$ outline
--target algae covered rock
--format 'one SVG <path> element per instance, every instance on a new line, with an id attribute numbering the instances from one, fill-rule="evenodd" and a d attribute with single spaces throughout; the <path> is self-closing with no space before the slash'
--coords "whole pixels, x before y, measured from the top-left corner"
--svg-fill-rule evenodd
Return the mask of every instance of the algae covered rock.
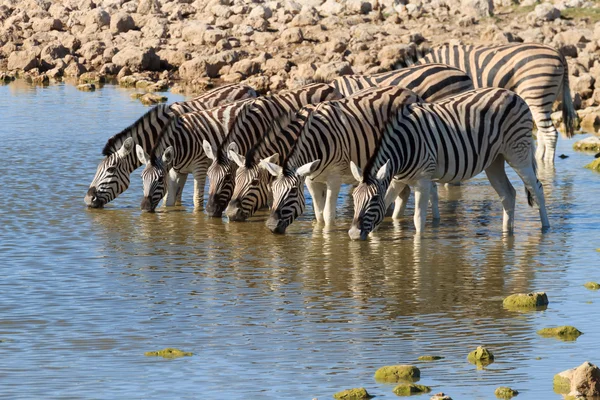
<path id="1" fill-rule="evenodd" d="M 401 383 L 394 388 L 393 391 L 396 395 L 401 396 L 409 396 L 414 394 L 429 393 L 432 389 L 429 387 L 424 385 L 420 385 L 412 383 Z"/>
<path id="2" fill-rule="evenodd" d="M 584 287 L 590 290 L 596 290 L 600 289 L 600 284 L 596 282 L 593 282 L 589 281 L 591 282 L 586 282 L 584 285 Z"/>
<path id="3" fill-rule="evenodd" d="M 600 158 L 597 158 L 590 163 L 583 167 L 597 172 L 600 172 Z"/>
<path id="4" fill-rule="evenodd" d="M 545 337 L 553 337 L 558 338 L 562 340 L 571 341 L 576 339 L 583 333 L 574 327 L 570 326 L 559 326 L 561 327 L 548 328 L 544 328 L 537 331 L 538 334 Z"/>
<path id="5" fill-rule="evenodd" d="M 167 101 L 168 99 L 167 97 L 154 94 L 155 93 L 147 93 L 142 96 L 138 99 L 145 105 L 152 105 Z"/>
<path id="6" fill-rule="evenodd" d="M 441 392 L 433 395 L 430 399 L 431 400 L 452 400 L 452 398 L 448 395 L 442 392 Z"/>
<path id="7" fill-rule="evenodd" d="M 397 382 L 401 380 L 416 381 L 420 378 L 420 371 L 417 367 L 410 365 L 395 365 L 391 366 L 385 366 L 380 368 L 376 371 L 374 376 L 376 381 L 383 382 L 389 382 L 393 383 Z"/>
<path id="8" fill-rule="evenodd" d="M 509 399 L 517 395 L 518 395 L 518 391 L 512 389 L 508 387 L 498 387 L 495 391 L 494 393 L 497 398 L 505 399 Z"/>
<path id="9" fill-rule="evenodd" d="M 440 356 L 430 355 L 425 355 L 423 356 L 419 356 L 418 359 L 420 361 L 434 361 L 443 359 L 445 357 Z"/>
<path id="10" fill-rule="evenodd" d="M 190 352 L 186 352 L 175 348 L 166 348 L 162 350 L 146 352 L 143 354 L 146 356 L 156 356 L 166 358 L 177 358 L 187 356 L 191 356 L 194 354 Z"/>
<path id="11" fill-rule="evenodd" d="M 345 400 L 356 400 L 369 399 L 375 397 L 367 393 L 366 389 L 362 388 L 357 388 L 349 389 L 336 393 L 332 396 L 336 399 Z"/>
<path id="12" fill-rule="evenodd" d="M 486 348 L 482 346 L 478 346 L 476 349 L 468 354 L 467 359 L 470 363 L 480 366 L 485 366 L 490 364 L 494 361 L 494 357 L 493 353 Z"/>
<path id="13" fill-rule="evenodd" d="M 554 376 L 553 383 L 555 392 L 561 394 L 566 394 L 575 397 L 579 396 L 588 397 L 600 396 L 600 368 L 587 361 L 578 367 L 564 371 Z"/>
<path id="14" fill-rule="evenodd" d="M 573 144 L 573 149 L 579 151 L 591 151 L 596 152 L 600 151 L 600 138 L 595 136 L 591 136 L 584 139 L 578 141 Z"/>
<path id="15" fill-rule="evenodd" d="M 510 295 L 503 300 L 503 304 L 505 308 L 520 309 L 529 309 L 547 306 L 549 302 L 547 296 L 545 292 L 531 292 L 533 293 L 522 294 L 524 293 Z"/>

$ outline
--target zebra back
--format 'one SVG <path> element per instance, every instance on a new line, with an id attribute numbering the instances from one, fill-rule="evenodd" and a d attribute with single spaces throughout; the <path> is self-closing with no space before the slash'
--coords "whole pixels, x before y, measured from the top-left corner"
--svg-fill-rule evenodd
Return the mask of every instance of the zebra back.
<path id="1" fill-rule="evenodd" d="M 207 110 L 218 106 L 224 104 L 235 102 L 241 100 L 258 97 L 256 91 L 252 88 L 248 86 L 239 84 L 227 84 L 204 93 L 188 101 L 172 103 L 170 107 L 172 112 L 176 114 L 182 114 L 191 112 Z"/>

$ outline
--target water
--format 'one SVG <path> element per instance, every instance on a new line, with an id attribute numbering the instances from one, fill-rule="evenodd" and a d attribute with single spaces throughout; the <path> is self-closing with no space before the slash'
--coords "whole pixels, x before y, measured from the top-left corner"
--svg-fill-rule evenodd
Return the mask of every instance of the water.
<path id="1" fill-rule="evenodd" d="M 197 399 L 325 399 L 341 389 L 363 386 L 379 398 L 394 398 L 393 385 L 376 383 L 372 376 L 379 366 L 402 363 L 416 364 L 421 370 L 421 383 L 460 399 L 491 399 L 496 386 L 504 385 L 520 390 L 519 399 L 562 398 L 552 392 L 552 375 L 588 360 L 600 364 L 600 292 L 587 291 L 582 285 L 587 281 L 600 281 L 600 246 L 598 206 L 600 175 L 582 168 L 592 157 L 571 151 L 572 141 L 560 139 L 558 152 L 570 155 L 566 160 L 557 159 L 557 175 L 545 183 L 552 229 L 542 235 L 537 214 L 527 207 L 522 185 L 511 171 L 510 177 L 518 191 L 515 237 L 501 236 L 501 204 L 482 176 L 460 188 L 440 189 L 441 223 L 437 228 L 428 224 L 423 240 L 414 240 L 411 217 L 398 224 L 386 220 L 377 235 L 368 242 L 351 242 L 347 235 L 352 209 L 348 187 L 340 194 L 341 221 L 331 233 L 313 225 L 311 212 L 292 225 L 285 236 L 274 236 L 265 229 L 266 212 L 245 223 L 230 223 L 193 212 L 191 184 L 185 190 L 183 207 L 153 214 L 141 214 L 141 170 L 133 174 L 132 187 L 104 210 L 88 210 L 82 202 L 107 138 L 131 123 L 147 109 L 129 97 L 130 92 L 110 86 L 89 94 L 64 85 L 36 88 L 16 83 L 0 87 L 0 136 L 3 159 L 0 168 L 0 245 L 2 279 L 0 283 L 0 397 L 13 399 L 50 398 Z M 545 290 L 551 302 L 546 311 L 520 313 L 504 310 L 501 303 L 506 294 Z M 536 329 L 571 324 L 586 333 L 573 343 L 538 337 Z M 496 354 L 496 362 L 480 371 L 466 361 L 466 355 L 478 345 L 486 345 Z M 144 356 L 144 352 L 174 347 L 193 352 L 194 356 L 171 360 Z M 444 355 L 444 360 L 426 363 L 417 361 L 418 355 Z M 169 95 L 170 102 L 183 99 Z"/>

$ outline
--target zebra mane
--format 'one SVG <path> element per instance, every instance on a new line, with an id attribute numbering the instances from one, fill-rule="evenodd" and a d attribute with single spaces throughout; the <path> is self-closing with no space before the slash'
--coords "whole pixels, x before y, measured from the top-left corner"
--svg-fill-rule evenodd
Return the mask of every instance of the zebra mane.
<path id="1" fill-rule="evenodd" d="M 419 60 L 424 57 L 428 54 L 432 52 L 432 48 L 427 44 L 423 44 L 418 47 L 414 45 L 409 45 L 407 50 L 405 51 L 403 55 L 399 56 L 397 60 L 393 63 L 393 69 L 406 68 L 419 63 Z"/>
<path id="2" fill-rule="evenodd" d="M 277 140 L 277 134 L 285 129 L 291 122 L 296 120 L 296 111 L 288 111 L 272 121 L 262 138 L 249 149 L 246 154 L 246 167 L 250 168 L 259 161 L 254 157 L 258 157 L 258 153 L 268 142 L 275 143 Z"/>
<path id="3" fill-rule="evenodd" d="M 326 105 L 330 105 L 333 103 L 328 101 L 316 104 L 308 105 L 302 108 L 297 114 L 298 117 L 302 117 L 303 123 L 302 131 L 297 137 L 284 160 L 281 160 L 281 166 L 283 170 L 285 175 L 292 173 L 288 166 L 289 162 L 293 159 L 295 149 L 297 148 L 302 139 L 303 133 L 309 129 L 313 119 L 317 111 Z M 309 115 L 301 115 L 306 112 Z"/>
<path id="4" fill-rule="evenodd" d="M 102 151 L 102 156 L 109 156 L 118 151 L 123 142 L 129 137 L 134 136 L 134 132 L 137 127 L 142 124 L 146 120 L 150 118 L 155 114 L 161 112 L 169 113 L 169 105 L 161 104 L 157 106 L 152 108 L 148 111 L 141 117 L 132 124 L 120 132 L 109 138 Z"/>
<path id="5" fill-rule="evenodd" d="M 158 156 L 156 156 L 156 149 L 166 135 L 169 130 L 169 128 L 180 123 L 182 118 L 187 114 L 181 114 L 179 115 L 174 115 L 166 125 L 162 129 L 158 135 L 149 153 L 150 157 L 150 164 L 155 167 L 159 167 L 162 166 L 162 159 Z"/>

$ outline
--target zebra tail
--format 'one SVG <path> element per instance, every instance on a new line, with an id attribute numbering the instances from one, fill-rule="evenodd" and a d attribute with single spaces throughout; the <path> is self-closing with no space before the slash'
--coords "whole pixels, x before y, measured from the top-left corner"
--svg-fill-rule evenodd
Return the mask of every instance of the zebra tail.
<path id="1" fill-rule="evenodd" d="M 573 104 L 572 98 L 570 92 L 569 80 L 568 65 L 564 56 L 560 52 L 564 67 L 562 90 L 562 113 L 566 136 L 569 138 L 573 137 L 575 128 L 575 122 L 577 119 L 577 114 Z"/>

